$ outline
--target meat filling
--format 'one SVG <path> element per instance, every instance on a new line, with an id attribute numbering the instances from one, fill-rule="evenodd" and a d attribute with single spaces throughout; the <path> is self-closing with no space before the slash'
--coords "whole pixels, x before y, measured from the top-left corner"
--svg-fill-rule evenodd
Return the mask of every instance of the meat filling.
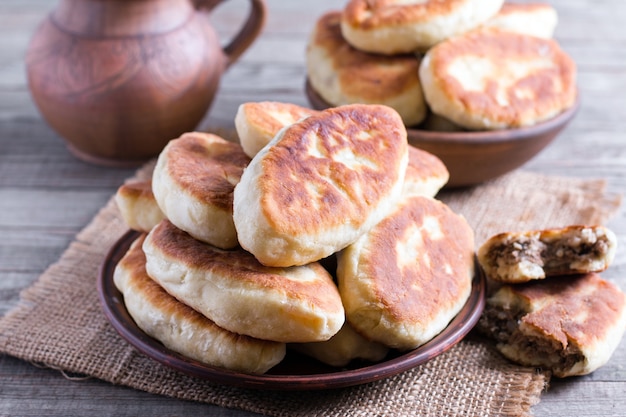
<path id="1" fill-rule="evenodd" d="M 487 306 L 477 326 L 477 330 L 487 337 L 496 341 L 499 348 L 504 345 L 512 347 L 517 353 L 517 358 L 521 365 L 544 367 L 552 370 L 556 373 L 561 373 L 569 369 L 575 364 L 584 360 L 584 355 L 574 346 L 569 344 L 565 348 L 556 340 L 525 334 L 520 329 L 519 323 L 525 313 L 521 310 L 507 309 L 494 306 Z"/>
<path id="2" fill-rule="evenodd" d="M 541 256 L 544 262 L 544 269 L 549 270 L 554 269 L 559 270 L 575 261 L 587 261 L 592 262 L 605 256 L 609 250 L 609 244 L 606 237 L 602 236 L 592 241 L 579 239 L 565 238 L 557 241 L 550 245 L 546 245 L 546 249 Z"/>
<path id="3" fill-rule="evenodd" d="M 524 314 L 522 310 L 495 308 L 488 305 L 483 312 L 476 327 L 477 330 L 484 335 L 494 340 L 498 343 L 506 343 L 510 340 L 512 335 L 518 327 L 519 321 Z"/>
<path id="4" fill-rule="evenodd" d="M 542 255 L 546 250 L 546 245 L 537 238 L 522 237 L 511 244 L 507 243 L 495 246 L 491 249 L 489 254 L 490 258 L 490 264 L 495 266 L 504 265 L 514 265 L 519 263 L 525 261 L 543 266 L 543 259 Z"/>
<path id="5" fill-rule="evenodd" d="M 529 365 L 544 367 L 548 368 L 559 374 L 563 373 L 574 366 L 575 364 L 584 360 L 584 355 L 576 348 L 569 344 L 563 349 L 562 345 L 555 341 L 533 336 L 526 335 L 519 331 L 517 331 L 512 334 L 508 344 L 514 347 L 519 353 L 521 357 L 528 361 Z"/>
<path id="6" fill-rule="evenodd" d="M 522 237 L 511 244 L 506 243 L 493 247 L 490 252 L 490 259 L 491 265 L 514 265 L 524 261 L 532 263 L 542 267 L 547 271 L 554 270 L 561 270 L 575 261 L 579 262 L 585 260 L 592 262 L 605 256 L 609 250 L 609 243 L 604 235 L 596 239 L 588 240 L 566 236 L 560 239 L 549 241 L 542 240 L 538 237 Z"/>

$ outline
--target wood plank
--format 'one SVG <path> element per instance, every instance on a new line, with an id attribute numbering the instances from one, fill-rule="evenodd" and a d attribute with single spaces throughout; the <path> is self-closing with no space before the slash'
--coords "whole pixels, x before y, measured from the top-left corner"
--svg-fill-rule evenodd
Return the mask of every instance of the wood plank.
<path id="1" fill-rule="evenodd" d="M 574 378 L 569 380 L 559 381 L 553 381 L 547 395 L 543 395 L 540 403 L 533 407 L 534 414 L 543 417 L 561 417 L 566 416 L 589 417 L 623 417 L 626 400 L 626 392 L 623 381 L 619 382 L 589 381 L 585 378 Z"/>
<path id="2" fill-rule="evenodd" d="M 227 409 L 211 405 L 184 401 L 172 401 L 159 396 L 107 383 L 94 378 L 84 379 L 79 375 L 67 375 L 55 370 L 38 367 L 11 357 L 0 355 L 0 369 L 4 370 L 0 392 L 0 415 L 9 416 L 36 417 L 56 414 L 59 410 L 56 404 L 63 404 L 62 416 L 67 417 L 104 416 L 133 417 L 146 414 L 146 410 L 154 410 L 149 414 L 163 416 L 186 415 L 245 417 L 256 415 L 251 413 Z M 32 391 L 33 385 L 39 387 L 35 396 Z"/>

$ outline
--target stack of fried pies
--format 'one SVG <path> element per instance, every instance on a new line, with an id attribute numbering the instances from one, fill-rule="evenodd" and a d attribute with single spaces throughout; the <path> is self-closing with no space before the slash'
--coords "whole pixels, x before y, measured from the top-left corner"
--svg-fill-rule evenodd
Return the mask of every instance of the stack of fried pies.
<path id="1" fill-rule="evenodd" d="M 494 341 L 498 350 L 507 358 L 522 365 L 539 367 L 551 371 L 557 378 L 591 373 L 606 363 L 616 349 L 626 330 L 626 295 L 615 285 L 598 274 L 607 269 L 615 257 L 617 238 L 609 228 L 597 225 L 572 225 L 553 229 L 505 232 L 492 236 L 478 249 L 478 259 L 487 276 L 497 284 L 488 299 L 486 307 L 477 328 Z"/>
<path id="2" fill-rule="evenodd" d="M 191 132 L 172 140 L 160 153 L 150 182 L 122 184 L 115 198 L 129 227 L 142 233 L 115 269 L 114 280 L 133 319 L 142 330 L 171 349 L 207 364 L 248 373 L 264 373 L 283 360 L 287 349 L 294 349 L 333 366 L 344 366 L 353 360 L 380 361 L 392 350 L 405 351 L 419 347 L 440 333 L 461 309 L 469 297 L 474 270 L 474 234 L 466 220 L 434 197 L 448 180 L 448 171 L 437 157 L 408 145 L 406 128 L 399 113 L 387 105 L 350 104 L 317 112 L 285 102 L 242 103 L 234 120 L 240 142 L 233 143 L 211 133 Z"/>
<path id="3" fill-rule="evenodd" d="M 553 37 L 558 19 L 556 10 L 547 3 L 522 4 L 506 3 L 501 0 L 430 0 L 410 2 L 399 0 L 348 0 L 343 9 L 327 12 L 319 18 L 313 28 L 306 50 L 307 79 L 312 89 L 331 107 L 353 103 L 375 103 L 387 105 L 398 111 L 407 127 L 429 130 L 494 130 L 531 126 L 551 118 L 576 104 L 576 64 Z"/>

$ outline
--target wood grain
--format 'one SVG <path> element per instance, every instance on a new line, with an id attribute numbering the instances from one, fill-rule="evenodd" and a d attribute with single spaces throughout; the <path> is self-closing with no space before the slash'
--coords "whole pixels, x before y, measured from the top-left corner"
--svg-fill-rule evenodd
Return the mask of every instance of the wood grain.
<path id="1" fill-rule="evenodd" d="M 48 265 L 56 261 L 75 235 L 110 197 L 122 181 L 133 173 L 133 169 L 106 169 L 79 162 L 68 153 L 62 140 L 44 122 L 34 105 L 28 91 L 25 74 L 24 56 L 30 38 L 42 20 L 56 5 L 56 0 L 3 0 L 0 4 L 0 236 L 0 314 L 4 314 L 17 303 L 20 291 L 32 284 Z M 626 11 L 626 3 L 619 0 L 551 0 L 561 17 L 555 36 L 577 63 L 582 103 L 576 118 L 555 141 L 522 169 L 554 175 L 606 179 L 609 192 L 626 193 L 626 32 L 623 21 Z M 198 127 L 232 126 L 237 107 L 244 101 L 273 100 L 307 104 L 304 94 L 304 49 L 315 17 L 326 11 L 342 7 L 335 1 L 300 2 L 285 0 L 268 0 L 269 14 L 266 27 L 260 38 L 223 77 L 213 106 Z M 250 413 L 171 399 L 104 383 L 94 379 L 74 380 L 56 370 L 42 369 L 15 358 L 0 356 L 0 415 L 23 416 L 47 415 L 56 416 L 112 415 L 119 416 L 164 415 L 246 416 Z M 537 416 L 623 416 L 626 397 L 626 340 L 622 342 L 609 363 L 591 375 L 563 380 L 555 379 L 533 411 Z M 623 209 L 608 225 L 617 233 L 620 245 L 615 263 L 604 275 L 626 289 L 626 214 Z M 224 3 L 210 17 L 221 39 L 227 39 L 239 24 L 243 0 Z"/>

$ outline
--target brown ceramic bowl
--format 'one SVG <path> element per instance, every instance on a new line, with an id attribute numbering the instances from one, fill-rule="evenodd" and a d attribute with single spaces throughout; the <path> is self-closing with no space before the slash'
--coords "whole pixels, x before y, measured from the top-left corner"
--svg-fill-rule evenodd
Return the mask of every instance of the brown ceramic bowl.
<path id="1" fill-rule="evenodd" d="M 489 131 L 435 131 L 418 128 L 407 128 L 409 144 L 434 154 L 442 160 L 450 172 L 450 178 L 446 188 L 460 187 L 474 185 L 498 177 L 523 165 L 544 149 L 573 118 L 578 109 L 580 103 L 578 98 L 573 106 L 555 117 L 531 127 Z M 314 109 L 321 110 L 331 106 L 314 91 L 307 80 L 305 90 L 309 101 Z"/>

